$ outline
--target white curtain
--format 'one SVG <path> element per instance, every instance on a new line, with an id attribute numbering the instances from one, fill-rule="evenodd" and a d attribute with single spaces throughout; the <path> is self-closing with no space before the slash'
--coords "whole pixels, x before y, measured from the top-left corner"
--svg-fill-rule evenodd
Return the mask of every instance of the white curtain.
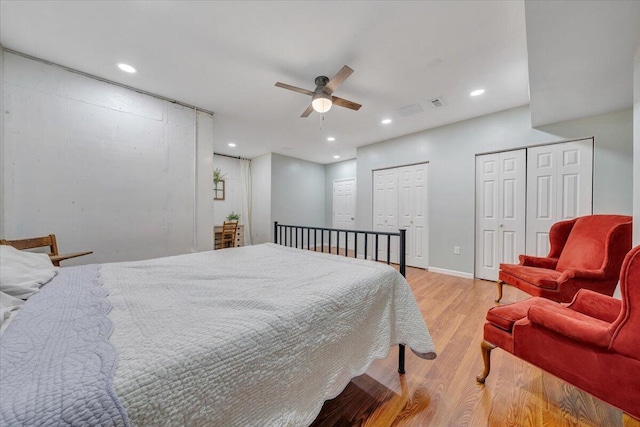
<path id="1" fill-rule="evenodd" d="M 244 224 L 244 245 L 251 245 L 251 200 L 252 196 L 251 191 L 251 181 L 250 160 L 244 159 L 240 159 L 240 164 L 241 168 L 240 175 L 242 202 L 241 222 Z"/>

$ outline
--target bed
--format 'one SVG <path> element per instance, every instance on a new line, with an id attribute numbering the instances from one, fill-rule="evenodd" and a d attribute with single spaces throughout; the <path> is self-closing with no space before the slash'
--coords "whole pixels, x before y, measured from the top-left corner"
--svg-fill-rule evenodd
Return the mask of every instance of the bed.
<path id="1" fill-rule="evenodd" d="M 386 264 L 269 244 L 140 261 L 61 268 L 56 276 L 24 304 L 0 339 L 1 425 L 153 425 L 298 426 L 311 424 L 325 401 L 338 395 L 353 377 L 363 374 L 374 359 L 386 358 L 392 345 L 405 344 L 425 360 L 435 358 L 435 349 L 409 286 L 399 272 Z"/>

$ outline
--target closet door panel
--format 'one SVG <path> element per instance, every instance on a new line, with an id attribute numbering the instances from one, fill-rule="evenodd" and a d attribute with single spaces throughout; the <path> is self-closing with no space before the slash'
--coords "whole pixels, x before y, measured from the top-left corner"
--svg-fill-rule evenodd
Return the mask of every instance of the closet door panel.
<path id="1" fill-rule="evenodd" d="M 487 280 L 497 280 L 500 263 L 517 263 L 519 254 L 523 253 L 525 249 L 525 202 L 526 184 L 525 163 L 526 151 L 522 149 L 499 153 L 476 156 L 476 257 L 475 276 Z"/>
<path id="2" fill-rule="evenodd" d="M 527 156 L 527 234 L 526 253 L 537 256 L 546 256 L 549 250 L 548 235 L 551 225 L 556 222 L 558 195 L 556 180 L 558 175 L 557 156 L 557 148 L 554 144 L 545 146 L 528 148 Z"/>
<path id="3" fill-rule="evenodd" d="M 549 231 L 552 225 L 559 221 L 592 214 L 593 145 L 593 139 L 589 138 L 584 140 L 561 143 L 527 149 L 527 233 L 526 254 L 545 257 L 549 252 Z"/>
<path id="4" fill-rule="evenodd" d="M 523 149 L 500 153 L 500 195 L 499 242 L 500 254 L 499 263 L 517 263 L 519 255 L 525 251 L 526 213 L 525 207 L 526 201 L 526 176 L 525 172 L 526 164 L 526 151 Z"/>
<path id="5" fill-rule="evenodd" d="M 413 176 L 413 219 L 412 230 L 414 254 L 413 255 L 412 266 L 423 268 L 428 268 L 428 194 L 427 177 L 428 163 L 413 166 L 414 171 Z"/>
<path id="6" fill-rule="evenodd" d="M 498 236 L 499 220 L 498 216 L 499 190 L 499 154 L 489 154 L 476 157 L 476 259 L 475 273 L 476 277 L 491 280 L 498 275 Z"/>

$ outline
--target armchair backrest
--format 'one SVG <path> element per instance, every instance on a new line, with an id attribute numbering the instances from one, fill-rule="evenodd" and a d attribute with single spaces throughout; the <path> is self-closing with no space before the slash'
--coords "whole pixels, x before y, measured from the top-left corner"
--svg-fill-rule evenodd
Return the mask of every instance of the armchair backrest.
<path id="1" fill-rule="evenodd" d="M 570 232 L 558 261 L 556 270 L 563 271 L 567 269 L 596 270 L 602 269 L 608 265 L 612 265 L 612 271 L 616 277 L 625 255 L 631 246 L 631 227 L 632 217 L 623 215 L 590 215 L 577 218 Z"/>
<path id="2" fill-rule="evenodd" d="M 618 317 L 611 326 L 612 338 L 610 347 L 614 351 L 634 358 L 640 361 L 640 246 L 636 246 L 626 256 L 623 263 L 620 275 L 620 286 L 622 301 L 622 306 Z"/>
<path id="3" fill-rule="evenodd" d="M 558 259 L 562 252 L 573 227 L 578 218 L 567 220 L 555 223 L 551 226 L 549 234 L 550 246 L 550 251 L 546 258 L 551 258 Z"/>

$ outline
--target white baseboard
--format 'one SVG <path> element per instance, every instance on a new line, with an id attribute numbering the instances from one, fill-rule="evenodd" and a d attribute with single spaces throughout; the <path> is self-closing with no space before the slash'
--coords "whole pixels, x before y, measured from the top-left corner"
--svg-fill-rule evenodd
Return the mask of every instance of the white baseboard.
<path id="1" fill-rule="evenodd" d="M 459 277 L 470 279 L 474 279 L 474 275 L 471 273 L 462 272 L 458 271 L 445 269 L 429 266 L 427 271 L 443 274 Z"/>

